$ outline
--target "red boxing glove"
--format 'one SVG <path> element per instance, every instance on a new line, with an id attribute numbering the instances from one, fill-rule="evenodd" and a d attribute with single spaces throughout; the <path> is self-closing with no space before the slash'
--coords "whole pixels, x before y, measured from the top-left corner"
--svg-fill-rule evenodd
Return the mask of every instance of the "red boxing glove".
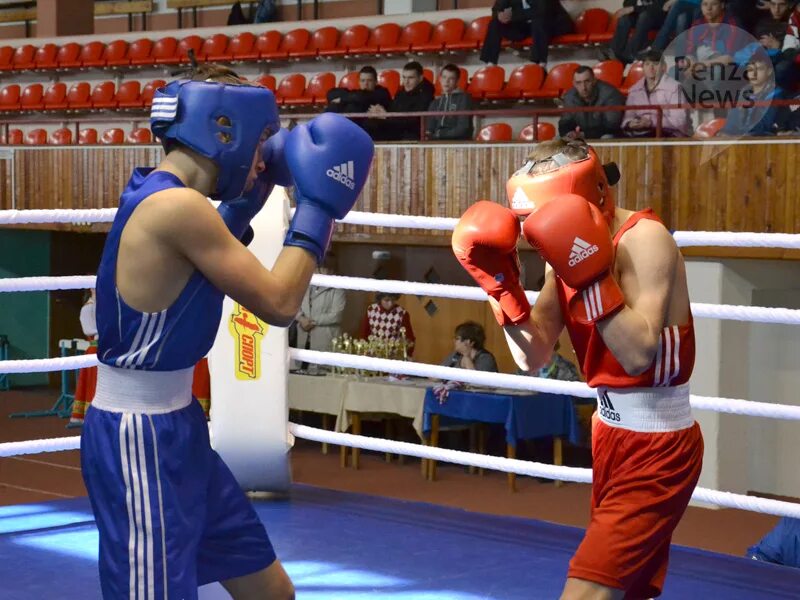
<path id="1" fill-rule="evenodd" d="M 614 249 L 607 223 L 599 210 L 580 196 L 573 194 L 566 194 L 553 198 L 526 219 L 523 226 L 523 234 L 526 239 L 552 267 L 565 284 L 576 290 L 576 294 L 569 300 L 569 311 L 574 319 L 583 323 L 592 323 L 610 316 L 624 305 L 624 294 L 611 273 L 614 257 Z"/>
<path id="2" fill-rule="evenodd" d="M 531 308 L 519 279 L 520 269 L 516 246 L 520 231 L 519 219 L 511 210 L 493 202 L 479 201 L 471 206 L 460 219 L 453 233 L 451 243 L 455 256 L 466 270 L 489 296 L 489 301 L 498 322 L 501 326 L 517 324 L 529 318 Z"/>

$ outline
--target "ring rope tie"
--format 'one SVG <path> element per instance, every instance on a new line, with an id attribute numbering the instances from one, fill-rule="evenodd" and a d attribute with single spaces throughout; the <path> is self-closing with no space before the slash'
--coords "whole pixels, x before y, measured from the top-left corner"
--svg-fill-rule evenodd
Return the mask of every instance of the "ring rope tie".
<path id="1" fill-rule="evenodd" d="M 487 294 L 478 287 L 427 283 L 396 280 L 382 280 L 334 275 L 314 274 L 310 283 L 316 286 L 361 291 L 390 293 L 481 301 L 487 301 Z M 796 325 L 800 324 L 800 310 L 795 309 L 733 305 L 721 305 L 705 303 L 691 303 L 691 310 L 695 318 L 708 318 L 751 322 Z M 63 276 L 59 277 L 38 277 L 4 278 L 0 279 L 0 293 L 90 289 L 95 286 L 96 276 Z M 538 296 L 537 292 L 527 291 L 526 295 L 532 304 Z"/>

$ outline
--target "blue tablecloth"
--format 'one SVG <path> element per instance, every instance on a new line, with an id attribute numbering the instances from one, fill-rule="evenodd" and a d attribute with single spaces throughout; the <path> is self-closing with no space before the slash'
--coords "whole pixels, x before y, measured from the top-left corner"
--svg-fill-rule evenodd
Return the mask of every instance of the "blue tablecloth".
<path id="1" fill-rule="evenodd" d="M 428 433 L 431 428 L 431 416 L 435 414 L 462 421 L 492 423 L 499 423 L 505 426 L 507 443 L 515 447 L 517 440 L 547 437 L 567 437 L 571 443 L 578 443 L 580 439 L 579 425 L 572 397 L 568 396 L 541 393 L 526 395 L 503 394 L 458 390 L 450 390 L 445 402 L 440 404 L 431 387 L 426 390 L 423 420 L 423 430 Z"/>

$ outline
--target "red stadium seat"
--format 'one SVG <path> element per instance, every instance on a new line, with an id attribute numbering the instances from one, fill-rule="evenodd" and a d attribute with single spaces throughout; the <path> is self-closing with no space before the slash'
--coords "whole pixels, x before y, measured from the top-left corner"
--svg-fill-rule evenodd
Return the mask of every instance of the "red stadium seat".
<path id="1" fill-rule="evenodd" d="M 400 87 L 400 74 L 395 70 L 383 70 L 378 77 L 378 84 L 386 88 L 391 96 L 394 97 Z M 340 87 L 344 87 L 340 83 Z"/>
<path id="2" fill-rule="evenodd" d="M 502 91 L 495 93 L 489 93 L 485 96 L 490 99 L 497 99 L 497 98 L 518 100 L 531 97 L 530 95 L 540 89 L 545 77 L 544 69 L 539 64 L 527 64 L 516 68 L 512 71 L 505 86 Z"/>
<path id="3" fill-rule="evenodd" d="M 175 37 L 169 36 L 157 40 L 153 46 L 151 60 L 147 62 L 150 64 L 166 64 L 170 61 L 177 63 L 178 41 Z M 132 60 L 132 64 L 143 64 L 141 63 L 135 63 Z"/>
<path id="4" fill-rule="evenodd" d="M 167 38 L 163 38 L 157 42 L 153 52 L 156 64 L 176 64 L 189 61 L 188 55 L 190 50 L 194 51 L 195 55 L 199 57 L 203 44 L 204 39 L 196 35 L 191 35 L 184 38 L 176 44 L 174 51 L 170 52 L 172 44 Z M 160 52 L 159 45 L 161 42 L 165 42 L 161 48 L 164 52 Z"/>
<path id="5" fill-rule="evenodd" d="M 360 73 L 357 71 L 351 71 L 344 75 L 341 79 L 339 83 L 338 87 L 352 91 L 360 89 Z M 399 84 L 399 74 L 398 76 L 398 86 Z"/>
<path id="6" fill-rule="evenodd" d="M 67 88 L 65 83 L 61 82 L 57 82 L 53 84 L 46 90 L 43 101 L 45 110 L 66 110 L 68 107 L 68 103 L 66 98 L 67 94 Z"/>
<path id="7" fill-rule="evenodd" d="M 619 90 L 624 94 L 627 95 L 631 87 L 644 76 L 643 67 L 642 62 L 635 62 L 629 66 L 628 72 Z"/>
<path id="8" fill-rule="evenodd" d="M 6 143 L 10 145 L 22 145 L 24 140 L 24 134 L 22 130 L 18 129 L 10 129 L 8 133 L 8 137 Z"/>
<path id="9" fill-rule="evenodd" d="M 116 128 L 112 128 L 104 131 L 100 139 L 100 144 L 106 144 L 110 145 L 123 144 L 125 140 L 125 135 L 122 129 Z"/>
<path id="10" fill-rule="evenodd" d="M 280 45 L 282 37 L 280 32 L 272 30 L 264 32 L 257 37 L 253 46 L 249 52 L 243 52 L 234 58 L 234 60 L 257 60 L 264 54 L 270 52 L 275 52 Z"/>
<path id="11" fill-rule="evenodd" d="M 144 38 L 135 41 L 131 44 L 128 50 L 128 57 L 130 65 L 146 65 L 153 64 L 154 61 L 152 55 L 154 44 L 149 38 Z"/>
<path id="12" fill-rule="evenodd" d="M 85 82 L 80 82 L 72 85 L 67 94 L 68 108 L 72 110 L 81 109 L 87 109 L 91 108 L 91 91 L 89 83 Z"/>
<path id="13" fill-rule="evenodd" d="M 541 88 L 529 96 L 533 98 L 558 98 L 566 91 L 570 89 L 573 85 L 572 81 L 575 70 L 580 66 L 576 63 L 561 63 L 556 65 L 549 71 Z"/>
<path id="14" fill-rule="evenodd" d="M 469 77 L 467 70 L 463 67 L 459 67 L 460 72 L 458 84 L 459 88 L 465 91 L 467 90 Z M 442 93 L 440 80 L 441 76 L 441 71 L 440 71 L 435 83 L 435 95 L 437 96 Z"/>
<path id="15" fill-rule="evenodd" d="M 378 54 L 383 47 L 395 45 L 400 36 L 401 30 L 399 25 L 395 23 L 385 23 L 373 29 L 367 42 L 364 46 L 350 49 L 349 54 L 359 55 L 364 54 Z"/>
<path id="16" fill-rule="evenodd" d="M 129 133 L 127 137 L 127 142 L 133 144 L 148 144 L 152 143 L 152 134 L 150 130 L 146 128 L 136 128 Z"/>
<path id="17" fill-rule="evenodd" d="M 222 34 L 215 34 L 211 37 L 206 39 L 203 43 L 197 57 L 198 61 L 209 61 L 214 62 L 214 60 L 209 57 L 218 56 L 226 54 L 230 41 L 229 36 Z"/>
<path id="18" fill-rule="evenodd" d="M 98 143 L 98 137 L 97 130 L 93 128 L 87 128 L 79 131 L 78 142 L 79 145 L 93 145 Z"/>
<path id="19" fill-rule="evenodd" d="M 606 60 L 598 63 L 592 68 L 597 79 L 601 80 L 615 87 L 619 88 L 623 82 L 624 70 L 625 66 L 622 62 L 615 60 Z"/>
<path id="20" fill-rule="evenodd" d="M 107 67 L 115 67 L 130 65 L 129 50 L 129 45 L 127 41 L 123 40 L 114 40 L 106 46 L 106 49 L 103 58 Z"/>
<path id="21" fill-rule="evenodd" d="M 381 53 L 403 53 L 410 52 L 414 45 L 428 43 L 431 37 L 433 28 L 430 22 L 426 21 L 415 21 L 404 26 L 396 43 L 379 47 Z"/>
<path id="22" fill-rule="evenodd" d="M 303 74 L 295 73 L 286 76 L 280 82 L 276 91 L 276 101 L 280 104 L 290 105 L 303 103 L 303 97 L 306 86 L 306 79 Z"/>
<path id="23" fill-rule="evenodd" d="M 715 137 L 724 126 L 726 122 L 726 118 L 715 118 L 701 124 L 696 128 L 694 136 L 696 138 L 708 138 Z"/>
<path id="24" fill-rule="evenodd" d="M 491 20 L 492 16 L 482 16 L 472 21 L 467 27 L 462 39 L 455 42 L 448 42 L 445 47 L 449 50 L 475 50 L 481 47 Z"/>
<path id="25" fill-rule="evenodd" d="M 317 30 L 311 35 L 309 43 L 305 49 L 290 51 L 289 58 L 307 58 L 316 57 L 322 50 L 331 50 L 336 48 L 339 35 L 338 29 L 334 27 L 324 27 Z"/>
<path id="26" fill-rule="evenodd" d="M 431 84 L 434 84 L 434 77 L 433 72 L 432 70 L 428 68 L 424 68 L 423 71 L 423 78 L 428 80 Z"/>
<path id="27" fill-rule="evenodd" d="M 38 83 L 34 83 L 26 87 L 22 93 L 20 99 L 20 109 L 23 111 L 39 111 L 44 109 L 43 94 L 44 92 L 42 84 Z"/>
<path id="28" fill-rule="evenodd" d="M 303 99 L 305 104 L 325 104 L 327 101 L 327 95 L 330 90 L 336 86 L 335 74 L 329 72 L 325 72 L 314 75 L 309 81 L 305 91 Z"/>
<path id="29" fill-rule="evenodd" d="M 95 87 L 92 93 L 91 98 L 92 107 L 96 109 L 111 109 L 116 108 L 117 105 L 115 83 L 111 81 L 107 81 L 99 84 Z"/>
<path id="30" fill-rule="evenodd" d="M 24 145 L 43 145 L 47 144 L 48 134 L 46 130 L 41 128 L 37 128 L 28 132 L 24 140 Z"/>
<path id="31" fill-rule="evenodd" d="M 325 57 L 338 56 L 343 56 L 349 53 L 352 49 L 365 46 L 367 44 L 370 34 L 370 30 L 366 25 L 358 24 L 346 29 L 339 38 L 338 43 L 335 48 L 325 49 L 320 49 L 319 56 Z"/>
<path id="32" fill-rule="evenodd" d="M 417 52 L 442 52 L 449 44 L 453 44 L 461 41 L 464 35 L 465 27 L 463 20 L 456 18 L 447 19 L 439 23 L 434 27 L 430 40 L 424 43 L 418 43 L 412 44 L 412 51 Z"/>
<path id="33" fill-rule="evenodd" d="M 93 68 L 105 66 L 104 52 L 106 47 L 104 43 L 97 41 L 93 41 L 84 45 L 81 51 L 80 56 L 81 65 L 86 68 Z"/>
<path id="34" fill-rule="evenodd" d="M 261 57 L 270 60 L 286 59 L 291 52 L 299 52 L 305 50 L 309 43 L 310 37 L 310 32 L 304 28 L 297 28 L 286 33 L 282 39 L 277 49 L 270 51 L 261 53 Z"/>
<path id="35" fill-rule="evenodd" d="M 495 123 L 484 126 L 478 133 L 476 137 L 476 141 L 487 142 L 508 142 L 513 140 L 513 132 L 511 127 L 508 123 L 500 123 Z"/>
<path id="36" fill-rule="evenodd" d="M 0 111 L 18 111 L 20 108 L 20 86 L 17 84 L 10 84 L 2 89 L 0 92 Z"/>
<path id="37" fill-rule="evenodd" d="M 144 105 L 141 95 L 141 86 L 140 81 L 132 80 L 121 83 L 117 91 L 116 98 L 118 108 L 122 109 L 127 108 L 140 108 Z"/>
<path id="38" fill-rule="evenodd" d="M 166 80 L 157 79 L 150 82 L 146 84 L 142 90 L 140 97 L 143 103 L 144 107 L 148 108 L 151 106 L 154 94 L 156 90 L 166 85 Z"/>
<path id="39" fill-rule="evenodd" d="M 12 60 L 12 68 L 15 70 L 27 70 L 35 68 L 35 57 L 37 49 L 34 45 L 27 44 L 17 48 L 14 53 Z"/>
<path id="40" fill-rule="evenodd" d="M 603 34 L 607 30 L 610 20 L 610 15 L 606 10 L 599 8 L 591 8 L 582 12 L 575 20 L 575 32 L 553 37 L 550 43 L 554 45 L 584 44 L 588 43 L 591 35 L 596 34 Z"/>
<path id="41" fill-rule="evenodd" d="M 57 56 L 58 68 L 79 68 L 81 65 L 80 60 L 81 46 L 74 42 L 70 42 L 60 47 Z"/>
<path id="42" fill-rule="evenodd" d="M 275 92 L 276 88 L 276 79 L 273 75 L 269 74 L 262 74 L 257 78 L 253 81 Z"/>
<path id="43" fill-rule="evenodd" d="M 527 125 L 520 133 L 518 140 L 521 141 L 531 142 L 536 141 L 546 141 L 552 139 L 556 136 L 556 129 L 553 124 L 546 122 L 539 122 L 537 127 L 538 135 L 536 139 L 534 139 L 534 129 L 533 124 Z"/>
<path id="44" fill-rule="evenodd" d="M 12 69 L 12 62 L 15 52 L 15 48 L 10 46 L 2 46 L 0 49 L 0 71 L 7 71 Z"/>
<path id="45" fill-rule="evenodd" d="M 50 145 L 71 145 L 73 142 L 73 134 L 71 129 L 65 128 L 59 128 L 52 132 L 49 141 Z"/>
<path id="46" fill-rule="evenodd" d="M 480 99 L 484 98 L 487 94 L 502 92 L 505 76 L 505 72 L 503 68 L 498 66 L 487 66 L 479 69 L 474 73 L 471 79 L 467 90 L 473 98 Z"/>
<path id="47" fill-rule="evenodd" d="M 56 44 L 48 43 L 41 47 L 37 50 L 34 58 L 35 68 L 38 69 L 54 69 L 58 67 L 57 58 L 59 48 Z"/>
<path id="48" fill-rule="evenodd" d="M 605 44 L 611 41 L 616 27 L 618 18 L 615 12 L 609 19 L 607 28 L 604 32 L 592 33 L 588 34 L 588 42 L 594 44 Z"/>
<path id="49" fill-rule="evenodd" d="M 241 60 L 241 55 L 252 52 L 256 41 L 256 36 L 250 32 L 242 32 L 231 38 L 225 50 L 220 52 L 210 52 L 207 58 L 208 62 L 229 62 Z"/>

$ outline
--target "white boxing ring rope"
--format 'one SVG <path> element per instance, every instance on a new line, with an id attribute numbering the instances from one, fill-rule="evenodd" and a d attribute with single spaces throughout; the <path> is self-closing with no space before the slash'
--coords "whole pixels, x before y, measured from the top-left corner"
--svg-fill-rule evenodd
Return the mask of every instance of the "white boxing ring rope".
<path id="1" fill-rule="evenodd" d="M 591 470 L 489 456 L 335 432 L 289 423 L 289 433 L 303 439 L 497 470 L 517 474 L 584 483 L 591 482 Z M 567 395 L 590 398 L 596 393 L 581 382 L 568 382 L 515 375 L 487 373 L 402 361 L 307 350 L 290 349 L 289 357 L 304 362 L 465 382 L 480 385 Z M 354 290 L 377 291 L 484 301 L 487 295 L 478 288 L 461 286 L 367 279 L 316 274 L 311 282 L 316 285 Z M 765 247 L 791 249 L 800 249 L 800 235 L 710 232 L 674 232 L 674 238 L 679 246 Z M 800 311 L 789 309 L 692 303 L 692 310 L 695 317 L 784 324 L 800 324 Z M 692 499 L 716 505 L 800 519 L 800 504 L 779 501 L 696 487 Z M 735 399 L 693 396 L 691 400 L 693 408 L 734 414 L 800 421 L 800 407 Z M 85 223 L 112 222 L 117 209 L 0 211 L 0 226 L 30 223 Z M 351 212 L 342 222 L 348 224 L 421 229 L 452 230 L 457 219 Z M 94 286 L 94 276 L 38 277 L 0 279 L 0 292 L 19 292 L 86 289 Z M 0 361 L 0 373 L 23 373 L 78 369 L 97 365 L 96 354 L 64 358 Z M 0 444 L 0 457 L 79 449 L 80 437 L 71 437 Z M 537 293 L 527 292 L 533 302 Z"/>

